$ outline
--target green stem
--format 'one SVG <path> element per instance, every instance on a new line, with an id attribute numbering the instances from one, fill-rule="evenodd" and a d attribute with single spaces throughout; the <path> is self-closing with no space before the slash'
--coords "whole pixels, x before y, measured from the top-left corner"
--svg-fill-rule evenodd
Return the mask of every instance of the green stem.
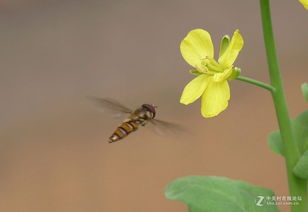
<path id="1" fill-rule="evenodd" d="M 254 79 L 242 76 L 239 76 L 236 78 L 235 79 L 242 81 L 258 86 L 266 89 L 272 92 L 275 91 L 275 88 L 272 86 L 266 83 L 260 81 L 254 80 Z"/>
<path id="2" fill-rule="evenodd" d="M 270 5 L 269 0 L 260 0 L 261 12 L 263 29 L 263 33 L 268 63 L 269 72 L 272 86 L 276 89 L 272 92 L 272 96 L 274 103 L 282 140 L 283 141 L 284 153 L 288 179 L 289 188 L 291 196 L 301 196 L 303 200 L 299 202 L 299 205 L 291 205 L 292 212 L 308 212 L 307 199 L 307 185 L 306 181 L 301 179 L 297 177 L 293 174 L 293 169 L 300 157 L 300 153 L 297 145 L 295 139 L 292 129 L 285 97 L 282 79 L 279 68 L 278 61 L 276 54 L 274 39 L 271 20 Z"/>

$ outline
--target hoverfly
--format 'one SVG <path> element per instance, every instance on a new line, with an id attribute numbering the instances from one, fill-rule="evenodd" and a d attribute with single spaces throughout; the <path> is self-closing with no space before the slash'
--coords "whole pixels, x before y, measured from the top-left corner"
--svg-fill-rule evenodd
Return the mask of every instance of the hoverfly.
<path id="1" fill-rule="evenodd" d="M 108 142 L 111 143 L 115 142 L 124 138 L 133 132 L 137 130 L 140 126 L 144 126 L 150 122 L 158 131 L 170 130 L 174 130 L 179 131 L 183 129 L 179 125 L 160 120 L 155 119 L 157 106 L 149 104 L 143 104 L 135 110 L 132 110 L 113 99 L 109 98 L 88 97 L 93 101 L 100 107 L 106 110 L 111 113 L 119 115 L 127 115 L 127 118 L 120 124 L 109 138 Z"/>

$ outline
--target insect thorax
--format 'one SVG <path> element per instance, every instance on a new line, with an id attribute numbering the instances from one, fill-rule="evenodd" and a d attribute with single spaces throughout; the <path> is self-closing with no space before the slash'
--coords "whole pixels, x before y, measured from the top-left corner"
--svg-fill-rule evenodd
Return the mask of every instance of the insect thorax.
<path id="1" fill-rule="evenodd" d="M 143 107 L 139 107 L 141 108 L 136 109 L 129 118 L 131 120 L 135 120 L 133 121 L 140 123 L 138 124 L 145 125 L 149 120 L 153 119 L 154 115 L 152 112 Z"/>

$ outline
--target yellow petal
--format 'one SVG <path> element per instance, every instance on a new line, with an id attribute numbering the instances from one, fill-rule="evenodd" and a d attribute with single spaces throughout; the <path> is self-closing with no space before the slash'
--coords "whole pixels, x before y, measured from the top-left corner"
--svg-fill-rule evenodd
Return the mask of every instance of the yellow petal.
<path id="1" fill-rule="evenodd" d="M 304 7 L 304 8 L 308 10 L 308 0 L 299 0 L 299 1 Z"/>
<path id="2" fill-rule="evenodd" d="M 214 54 L 213 44 L 211 38 L 210 34 L 206 31 L 201 29 L 196 29 L 191 31 L 190 31 L 186 37 L 182 40 L 180 47 L 181 53 L 186 62 L 192 66 L 198 69 L 200 69 L 201 65 L 201 59 L 206 58 L 206 57 L 213 58 Z"/>
<path id="3" fill-rule="evenodd" d="M 236 30 L 233 35 L 233 36 L 229 45 L 225 51 L 219 59 L 219 63 L 227 67 L 228 67 L 232 66 L 238 55 L 244 44 L 244 42 L 243 38 L 240 33 L 239 30 Z"/>
<path id="4" fill-rule="evenodd" d="M 214 80 L 212 81 L 219 82 L 226 80 L 231 76 L 232 72 L 232 68 L 228 69 L 227 68 L 224 72 L 220 73 L 216 73 L 214 74 L 212 79 Z"/>
<path id="5" fill-rule="evenodd" d="M 228 102 L 230 98 L 230 89 L 227 81 L 218 82 L 210 81 L 203 95 L 202 94 L 201 105 L 201 112 L 203 116 L 207 118 L 215 116 L 226 109 L 228 105 Z"/>
<path id="6" fill-rule="evenodd" d="M 186 105 L 191 103 L 198 99 L 204 92 L 207 86 L 209 77 L 207 75 L 203 74 L 201 74 L 189 82 L 185 87 L 182 93 L 181 100 L 180 98 L 180 103 L 184 104 Z"/>

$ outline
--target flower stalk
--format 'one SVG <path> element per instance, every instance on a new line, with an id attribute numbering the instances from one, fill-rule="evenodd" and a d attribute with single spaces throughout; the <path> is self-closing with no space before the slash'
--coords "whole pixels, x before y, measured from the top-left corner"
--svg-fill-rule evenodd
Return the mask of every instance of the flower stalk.
<path id="1" fill-rule="evenodd" d="M 260 0 L 261 12 L 262 19 L 263 33 L 267 57 L 271 85 L 276 89 L 272 91 L 272 96 L 275 108 L 279 126 L 284 149 L 284 156 L 286 165 L 290 195 L 298 197 L 298 196 L 302 196 L 302 201 L 299 202 L 299 205 L 291 205 L 292 212 L 308 212 L 307 195 L 307 182 L 304 180 L 297 177 L 293 174 L 293 169 L 300 157 L 300 153 L 296 142 L 294 134 L 292 130 L 291 121 L 289 115 L 285 96 L 284 91 L 282 78 L 280 72 L 278 60 L 276 53 L 273 33 L 271 20 L 270 5 L 269 0 Z"/>
<path id="2" fill-rule="evenodd" d="M 274 92 L 275 90 L 276 89 L 272 86 L 266 83 L 260 81 L 254 80 L 254 79 L 242 76 L 239 76 L 236 78 L 235 79 L 245 82 L 258 86 L 262 88 L 264 88 L 270 91 L 270 92 Z"/>

